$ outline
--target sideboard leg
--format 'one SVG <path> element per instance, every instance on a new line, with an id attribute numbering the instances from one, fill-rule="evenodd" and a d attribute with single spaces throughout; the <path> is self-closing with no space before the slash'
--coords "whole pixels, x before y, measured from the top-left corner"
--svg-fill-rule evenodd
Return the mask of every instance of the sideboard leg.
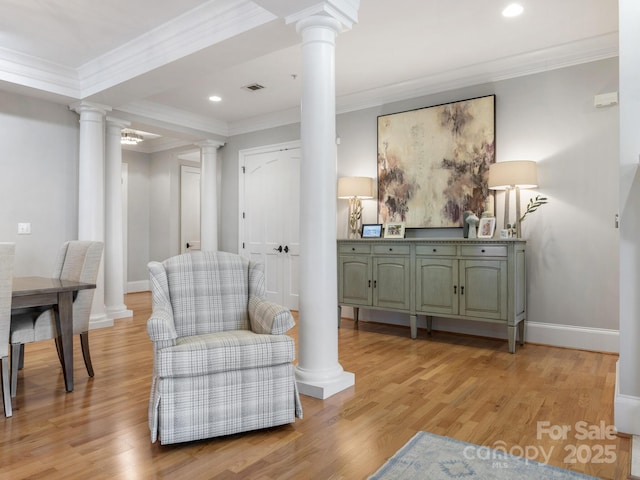
<path id="1" fill-rule="evenodd" d="M 340 328 L 341 324 L 341 307 L 342 306 L 338 305 L 338 312 L 337 323 L 337 327 Z"/>
<path id="2" fill-rule="evenodd" d="M 416 340 L 417 336 L 417 316 L 415 315 L 410 315 L 410 324 L 411 338 Z"/>
<path id="3" fill-rule="evenodd" d="M 524 319 L 519 322 L 518 327 L 518 333 L 520 341 L 520 345 L 524 345 L 525 341 L 525 321 Z"/>
<path id="4" fill-rule="evenodd" d="M 354 328 L 357 329 L 358 329 L 359 325 L 358 323 L 359 319 L 359 308 L 357 307 L 353 307 L 354 319 Z"/>
<path id="5" fill-rule="evenodd" d="M 508 347 L 509 353 L 515 353 L 516 333 L 517 331 L 516 326 L 508 326 Z"/>
<path id="6" fill-rule="evenodd" d="M 431 316 L 426 316 L 427 333 L 430 334 L 431 334 L 432 330 L 432 323 L 433 317 Z"/>

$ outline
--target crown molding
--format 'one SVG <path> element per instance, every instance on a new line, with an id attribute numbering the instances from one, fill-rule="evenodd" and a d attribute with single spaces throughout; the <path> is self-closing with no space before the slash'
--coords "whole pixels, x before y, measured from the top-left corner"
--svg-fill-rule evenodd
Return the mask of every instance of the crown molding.
<path id="1" fill-rule="evenodd" d="M 162 152 L 168 150 L 190 146 L 195 146 L 195 143 L 190 141 L 166 137 L 161 137 L 153 139 L 146 139 L 142 142 L 136 145 L 121 145 L 124 150 L 134 151 L 148 154 L 152 154 Z"/>
<path id="2" fill-rule="evenodd" d="M 194 114 L 181 110 L 167 107 L 153 102 L 145 101 L 140 101 L 117 107 L 117 110 L 123 112 L 133 115 L 162 122 L 167 124 L 179 126 L 225 137 L 229 135 L 228 130 L 228 126 L 226 122 Z"/>
<path id="3" fill-rule="evenodd" d="M 230 123 L 228 129 L 228 136 L 232 136 L 264 130 L 292 124 L 299 123 L 301 118 L 300 107 L 296 107 L 290 109 L 254 117 L 235 122 Z"/>
<path id="4" fill-rule="evenodd" d="M 82 85 L 82 96 L 87 97 L 198 51 L 276 19 L 275 15 L 249 1 L 238 2 L 233 0 L 212 0 L 199 6 L 115 49 L 81 66 L 78 70 Z"/>
<path id="5" fill-rule="evenodd" d="M 451 90 L 520 77 L 618 56 L 618 36 L 616 31 L 608 34 L 550 48 L 488 62 L 481 63 L 396 84 L 342 96 L 336 97 L 336 114 L 342 114 Z M 226 137 L 249 133 L 292 124 L 300 123 L 300 108 L 298 107 L 246 119 L 228 124 L 224 122 L 196 116 L 183 111 L 168 109 L 160 105 L 149 102 L 138 102 L 117 109 L 130 113 Z"/>
<path id="6" fill-rule="evenodd" d="M 238 4 L 237 0 L 211 0 L 164 24 L 88 62 L 77 69 L 0 47 L 0 80 L 10 83 L 74 99 L 86 98 L 135 77 L 145 73 L 276 19 L 275 15 L 247 0 Z"/>
<path id="7" fill-rule="evenodd" d="M 489 62 L 481 63 L 396 84 L 336 97 L 336 113 L 341 114 L 376 107 L 387 104 L 451 90 L 524 76 L 614 57 L 618 55 L 618 32 L 611 33 L 555 47 L 530 52 Z M 231 123 L 228 129 L 228 135 L 237 135 L 300 122 L 300 109 L 296 108 Z"/>
<path id="8" fill-rule="evenodd" d="M 337 97 L 336 108 L 337 113 L 345 113 L 455 89 L 530 75 L 618 56 L 618 32 L 607 34 L 561 45 L 487 62 L 480 63 L 396 84 Z"/>
<path id="9" fill-rule="evenodd" d="M 78 99 L 82 98 L 78 72 L 73 68 L 24 54 L 0 47 L 0 80 L 19 85 L 71 98 Z"/>

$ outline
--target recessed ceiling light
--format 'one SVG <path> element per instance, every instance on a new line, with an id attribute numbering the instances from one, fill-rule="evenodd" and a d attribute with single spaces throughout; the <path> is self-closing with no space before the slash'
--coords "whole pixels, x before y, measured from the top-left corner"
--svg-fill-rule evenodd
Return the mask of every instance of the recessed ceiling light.
<path id="1" fill-rule="evenodd" d="M 519 16 L 524 10 L 521 4 L 513 3 L 509 4 L 502 12 L 503 17 L 514 17 Z"/>
<path id="2" fill-rule="evenodd" d="M 219 96 L 216 95 L 208 97 L 210 98 L 208 99 L 213 102 L 219 102 L 223 99 Z"/>

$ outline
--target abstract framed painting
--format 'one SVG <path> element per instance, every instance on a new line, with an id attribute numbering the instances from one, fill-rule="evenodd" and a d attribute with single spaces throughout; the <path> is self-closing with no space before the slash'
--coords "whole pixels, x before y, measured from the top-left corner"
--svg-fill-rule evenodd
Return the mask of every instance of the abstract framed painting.
<path id="1" fill-rule="evenodd" d="M 463 211 L 470 210 L 480 217 L 485 210 L 493 208 L 493 203 L 488 200 L 493 195 L 487 185 L 489 165 L 495 162 L 495 95 L 481 97 L 392 114 L 378 116 L 377 158 L 378 180 L 378 222 L 385 224 L 389 222 L 405 222 L 406 228 L 443 228 L 462 227 Z"/>

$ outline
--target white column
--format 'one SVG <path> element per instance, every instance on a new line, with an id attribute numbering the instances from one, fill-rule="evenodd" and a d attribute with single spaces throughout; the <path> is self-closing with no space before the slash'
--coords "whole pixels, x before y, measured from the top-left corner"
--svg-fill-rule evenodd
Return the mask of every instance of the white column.
<path id="1" fill-rule="evenodd" d="M 201 149 L 201 180 L 200 184 L 201 196 L 201 207 L 200 205 L 201 218 L 200 222 L 201 230 L 200 238 L 201 244 L 201 250 L 218 251 L 218 206 L 217 197 L 218 197 L 217 152 L 218 148 L 224 145 L 224 143 L 210 140 L 197 144 Z"/>
<path id="2" fill-rule="evenodd" d="M 354 373 L 345 372 L 338 361 L 336 215 L 337 156 L 335 126 L 335 38 L 343 26 L 335 17 L 324 15 L 314 15 L 298 21 L 296 25 L 297 30 L 302 36 L 302 72 L 301 133 L 302 157 L 300 178 L 300 240 L 299 351 L 296 377 L 300 393 L 324 399 L 355 384 Z"/>
<path id="3" fill-rule="evenodd" d="M 104 119 L 109 107 L 87 102 L 78 102 L 70 108 L 80 114 L 79 158 L 78 179 L 78 240 L 92 240 L 104 242 L 105 218 L 104 185 Z M 113 325 L 112 321 L 106 316 L 104 301 L 104 275 L 103 262 L 101 263 L 96 283 L 90 320 L 90 328 L 99 328 Z"/>
<path id="4" fill-rule="evenodd" d="M 619 82 L 620 98 L 619 115 L 620 143 L 619 192 L 620 212 L 619 291 L 619 358 L 617 372 L 614 410 L 615 426 L 618 431 L 627 434 L 640 435 L 640 324 L 640 297 L 638 293 L 640 286 L 640 258 L 638 254 L 640 234 L 640 179 L 638 175 L 638 161 L 640 154 L 640 138 L 637 131 L 637 127 L 640 120 L 640 31 L 638 27 L 640 20 L 640 6 L 637 0 L 619 0 L 619 43 L 620 47 L 619 68 L 620 75 Z"/>
<path id="5" fill-rule="evenodd" d="M 105 156 L 105 242 L 104 256 L 105 276 L 105 304 L 107 316 L 112 319 L 132 317 L 132 311 L 128 310 L 124 302 L 124 249 L 122 203 L 122 158 L 121 135 L 122 129 L 130 125 L 128 122 L 113 118 L 107 116 L 106 133 Z"/>

